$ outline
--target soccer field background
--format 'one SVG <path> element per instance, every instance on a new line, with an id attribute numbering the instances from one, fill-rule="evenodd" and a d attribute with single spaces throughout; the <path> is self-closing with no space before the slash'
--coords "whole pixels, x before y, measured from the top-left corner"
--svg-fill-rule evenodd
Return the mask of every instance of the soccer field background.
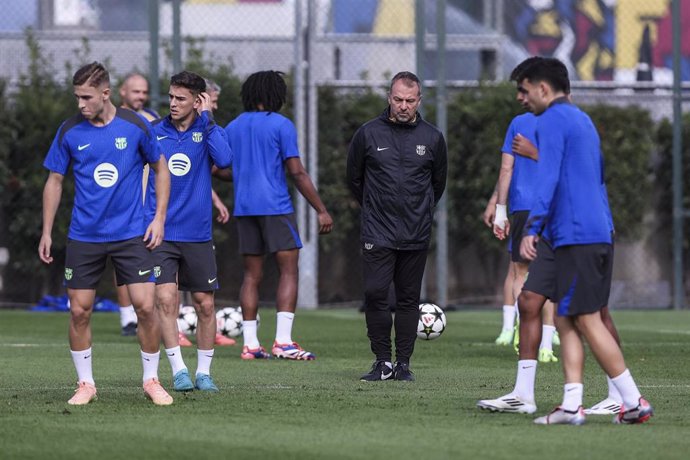
<path id="1" fill-rule="evenodd" d="M 358 380 L 372 363 L 362 314 L 352 310 L 298 311 L 293 337 L 318 356 L 315 362 L 242 361 L 239 357 L 240 346 L 217 348 L 211 372 L 221 390 L 219 394 L 173 393 L 174 405 L 157 408 L 144 398 L 141 388 L 141 365 L 135 338 L 121 336 L 117 314 L 101 313 L 93 314 L 94 372 L 100 399 L 82 408 L 65 404 L 74 390 L 76 377 L 67 347 L 68 314 L 0 310 L 0 459 L 124 458 L 333 459 L 381 458 L 410 459 L 462 458 L 511 459 L 534 458 L 583 459 L 687 459 L 690 445 L 690 311 L 613 311 L 622 338 L 626 361 L 642 391 L 657 410 L 650 422 L 639 426 L 613 426 L 610 416 L 589 416 L 584 426 L 535 426 L 530 415 L 484 413 L 475 407 L 477 399 L 498 397 L 512 389 L 517 359 L 512 349 L 492 344 L 500 326 L 500 311 L 448 311 L 448 328 L 438 340 L 428 342 L 418 341 L 412 363 L 418 381 L 365 383 Z M 539 365 L 536 391 L 539 416 L 560 403 L 563 382 L 560 364 Z M 592 404 L 606 396 L 606 380 L 593 359 L 588 358 L 585 385 L 585 404 Z M 259 336 L 264 346 L 270 346 L 275 328 L 275 312 L 262 308 Z M 166 389 L 171 387 L 170 367 L 163 353 L 159 374 Z M 193 373 L 196 365 L 196 349 L 184 349 L 186 363 Z"/>

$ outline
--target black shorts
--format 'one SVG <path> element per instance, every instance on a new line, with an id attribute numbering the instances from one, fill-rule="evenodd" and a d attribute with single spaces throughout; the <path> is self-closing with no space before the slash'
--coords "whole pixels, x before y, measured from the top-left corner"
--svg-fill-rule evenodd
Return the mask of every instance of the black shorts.
<path id="1" fill-rule="evenodd" d="M 520 246 L 526 222 L 529 215 L 529 211 L 518 211 L 512 214 L 512 220 L 510 230 L 510 243 L 511 261 L 520 263 L 529 264 L 529 260 L 523 258 L 520 253 Z"/>
<path id="2" fill-rule="evenodd" d="M 177 283 L 180 290 L 194 292 L 204 292 L 217 290 L 219 286 L 217 278 L 217 268 L 215 254 L 215 247 L 212 241 L 202 242 L 178 242 L 164 241 L 161 245 L 153 250 L 154 270 L 156 284 Z"/>
<path id="3" fill-rule="evenodd" d="M 555 256 L 557 275 L 557 288 L 558 316 L 572 316 L 593 313 L 607 305 L 610 292 L 613 266 L 613 244 L 590 244 L 588 245 L 574 245 L 558 247 L 555 251 Z"/>
<path id="4" fill-rule="evenodd" d="M 96 288 L 105 269 L 106 261 L 109 255 L 112 261 L 118 286 L 137 283 L 154 282 L 153 269 L 153 259 L 150 251 L 146 248 L 142 235 L 126 240 L 103 243 L 93 243 L 68 239 L 66 250 L 65 276 L 65 286 L 72 289 L 92 289 Z"/>
<path id="5" fill-rule="evenodd" d="M 294 213 L 282 215 L 252 216 L 242 216 L 236 217 L 237 223 L 239 246 L 239 253 L 243 255 L 260 255 L 268 253 L 302 248 L 302 243 L 300 239 Z"/>
<path id="6" fill-rule="evenodd" d="M 537 244 L 537 258 L 530 262 L 528 275 L 522 289 L 542 295 L 553 301 L 556 297 L 556 274 L 555 253 L 550 243 L 542 237 Z"/>

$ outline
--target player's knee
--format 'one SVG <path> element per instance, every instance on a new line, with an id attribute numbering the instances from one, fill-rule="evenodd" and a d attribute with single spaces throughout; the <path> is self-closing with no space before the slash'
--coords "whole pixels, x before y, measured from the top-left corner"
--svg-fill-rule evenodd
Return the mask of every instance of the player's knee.
<path id="1" fill-rule="evenodd" d="M 533 292 L 523 290 L 518 297 L 518 303 L 519 313 L 521 318 L 528 318 L 539 317 L 543 303 L 543 297 Z"/>
<path id="2" fill-rule="evenodd" d="M 198 317 L 202 319 L 208 319 L 215 316 L 215 311 L 214 304 L 213 300 L 205 300 L 200 302 L 195 305 Z"/>
<path id="3" fill-rule="evenodd" d="M 83 325 L 89 323 L 92 311 L 91 307 L 86 308 L 75 303 L 71 303 L 70 308 L 71 319 L 74 324 L 79 325 Z"/>

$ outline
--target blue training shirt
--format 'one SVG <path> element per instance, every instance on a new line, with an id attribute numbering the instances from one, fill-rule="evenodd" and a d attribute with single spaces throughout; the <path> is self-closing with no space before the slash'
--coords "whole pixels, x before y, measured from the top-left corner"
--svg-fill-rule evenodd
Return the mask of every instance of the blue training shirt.
<path id="1" fill-rule="evenodd" d="M 539 177 L 537 195 L 527 223 L 527 234 L 536 235 L 546 226 L 545 231 L 554 247 L 603 243 L 611 243 L 612 221 L 604 181 L 604 166 L 599 137 L 595 127 L 588 115 L 564 99 L 559 99 L 538 117 L 536 137 L 539 153 Z"/>
<path id="2" fill-rule="evenodd" d="M 166 159 L 171 178 L 171 185 L 164 237 L 165 241 L 186 242 L 204 242 L 212 239 L 212 198 L 211 169 L 213 164 L 222 169 L 230 166 L 232 155 L 224 130 L 216 125 L 209 111 L 203 111 L 186 131 L 180 133 L 172 123 L 170 115 L 153 123 L 153 129 Z M 147 187 L 146 206 L 146 217 L 152 219 L 156 212 L 155 173 L 151 168 Z"/>
<path id="3" fill-rule="evenodd" d="M 232 167 L 234 194 L 234 216 L 257 216 L 291 214 L 294 210 L 287 185 L 284 163 L 288 158 L 299 157 L 296 129 L 292 121 L 277 112 L 244 112 L 226 126 L 228 141 L 233 153 Z"/>
<path id="4" fill-rule="evenodd" d="M 538 166 L 535 160 L 517 154 L 512 151 L 512 142 L 516 135 L 520 134 L 536 146 L 536 141 L 535 137 L 536 133 L 537 117 L 530 112 L 516 116 L 512 121 L 507 130 L 502 150 L 503 153 L 512 155 L 515 159 L 509 192 L 509 196 L 508 207 L 511 214 L 520 211 L 528 211 L 531 209 L 534 199 L 536 184 L 536 178 L 538 171 Z"/>
<path id="5" fill-rule="evenodd" d="M 43 163 L 45 168 L 64 176 L 72 164 L 75 186 L 74 203 L 68 237 L 78 241 L 99 243 L 125 240 L 144 235 L 147 223 L 144 218 L 144 212 L 141 196 L 141 188 L 144 163 L 156 163 L 160 158 L 160 150 L 150 124 L 136 113 L 126 109 L 117 108 L 115 117 L 106 126 L 95 126 L 80 114 L 68 119 L 60 126 Z"/>

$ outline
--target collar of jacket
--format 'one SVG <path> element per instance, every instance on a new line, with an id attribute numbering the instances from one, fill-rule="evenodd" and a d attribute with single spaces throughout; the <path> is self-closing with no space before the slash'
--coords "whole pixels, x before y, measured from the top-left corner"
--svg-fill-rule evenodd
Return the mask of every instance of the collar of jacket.
<path id="1" fill-rule="evenodd" d="M 412 128 L 417 126 L 422 119 L 421 114 L 417 111 L 414 121 L 407 123 L 399 123 L 390 119 L 390 107 L 387 107 L 380 116 L 386 123 L 397 126 L 404 127 L 408 127 Z"/>

